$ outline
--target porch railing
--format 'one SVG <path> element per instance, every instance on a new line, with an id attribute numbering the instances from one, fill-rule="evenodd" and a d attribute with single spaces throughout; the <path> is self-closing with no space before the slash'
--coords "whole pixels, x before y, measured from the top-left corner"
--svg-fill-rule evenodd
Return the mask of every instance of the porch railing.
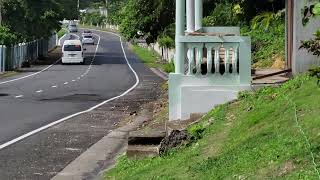
<path id="1" fill-rule="evenodd" d="M 251 42 L 249 37 L 237 36 L 216 36 L 208 35 L 202 36 L 196 35 L 194 36 L 182 36 L 178 37 L 178 41 L 184 44 L 186 58 L 185 75 L 188 76 L 221 78 L 234 78 L 238 84 L 251 84 Z M 180 61 L 179 63 L 185 63 Z"/>

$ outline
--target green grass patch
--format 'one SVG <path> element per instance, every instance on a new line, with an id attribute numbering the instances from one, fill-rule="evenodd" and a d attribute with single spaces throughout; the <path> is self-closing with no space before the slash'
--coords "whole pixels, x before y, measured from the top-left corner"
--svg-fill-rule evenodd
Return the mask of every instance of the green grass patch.
<path id="1" fill-rule="evenodd" d="M 15 71 L 7 71 L 1 74 L 0 72 L 0 78 L 5 78 L 17 75 L 19 73 Z"/>
<path id="2" fill-rule="evenodd" d="M 208 113 L 198 124 L 192 126 L 187 130 L 197 139 L 192 144 L 172 151 L 162 157 L 150 158 L 139 160 L 131 160 L 124 156 L 120 158 L 117 165 L 105 175 L 105 179 L 173 179 L 291 179 L 319 179 L 315 169 L 320 169 L 320 89 L 316 84 L 316 79 L 304 75 L 295 78 L 279 88 L 264 88 L 254 92 L 241 93 L 237 102 L 220 106 Z M 306 141 L 300 130 L 299 125 L 303 130 L 311 145 L 311 150 L 307 145 Z M 310 150 L 314 153 L 317 168 L 313 166 Z M 297 127 L 295 113 L 296 111 L 299 124 Z"/>
<path id="3" fill-rule="evenodd" d="M 132 49 L 134 53 L 138 56 L 141 61 L 149 67 L 152 68 L 159 68 L 164 71 L 168 73 L 173 72 L 174 70 L 174 65 L 173 63 L 169 63 L 162 61 L 160 55 L 155 52 L 154 50 L 150 50 L 147 48 L 143 48 L 137 45 L 132 45 Z"/>
<path id="4" fill-rule="evenodd" d="M 67 29 L 63 28 L 57 33 L 58 37 L 59 38 L 60 38 L 68 32 Z"/>

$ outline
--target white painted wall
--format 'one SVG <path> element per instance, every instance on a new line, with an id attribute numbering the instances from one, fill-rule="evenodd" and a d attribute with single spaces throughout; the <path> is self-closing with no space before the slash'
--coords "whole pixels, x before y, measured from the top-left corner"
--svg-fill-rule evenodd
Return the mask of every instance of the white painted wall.
<path id="1" fill-rule="evenodd" d="M 306 1 L 300 0 L 294 0 L 295 5 L 294 10 L 294 18 L 293 43 L 293 60 L 292 58 L 293 63 L 292 65 L 293 73 L 296 74 L 303 72 L 305 72 L 309 69 L 311 65 L 320 65 L 320 58 L 309 53 L 304 49 L 298 49 L 301 45 L 301 41 L 304 40 L 310 39 L 314 37 L 313 34 L 316 30 L 320 28 L 320 17 L 316 17 L 311 19 L 307 26 L 303 26 L 302 23 L 302 16 L 301 11 L 304 6 L 306 2 L 311 4 L 314 2 L 318 2 L 318 0 L 310 0 Z"/>

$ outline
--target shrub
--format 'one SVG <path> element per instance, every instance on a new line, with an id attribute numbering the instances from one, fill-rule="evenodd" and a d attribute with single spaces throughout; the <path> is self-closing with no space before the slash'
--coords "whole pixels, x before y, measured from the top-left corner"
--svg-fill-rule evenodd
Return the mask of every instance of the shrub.
<path id="1" fill-rule="evenodd" d="M 232 3 L 219 3 L 221 4 L 217 4 L 211 15 L 204 18 L 203 22 L 205 26 L 230 26 L 237 25 L 239 20 L 237 16 L 234 12 Z"/>
<path id="2" fill-rule="evenodd" d="M 0 45 L 10 45 L 16 43 L 17 39 L 17 36 L 13 33 L 10 31 L 10 29 L 4 26 L 0 26 Z"/>

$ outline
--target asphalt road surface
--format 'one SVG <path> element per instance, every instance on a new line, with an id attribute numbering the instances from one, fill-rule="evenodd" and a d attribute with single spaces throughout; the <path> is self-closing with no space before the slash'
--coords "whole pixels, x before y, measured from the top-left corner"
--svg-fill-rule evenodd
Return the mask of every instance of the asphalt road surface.
<path id="1" fill-rule="evenodd" d="M 129 51 L 127 44 L 123 43 L 123 50 L 118 36 L 113 34 L 94 31 L 96 45 L 86 45 L 86 65 L 61 65 L 60 61 L 38 74 L 39 67 L 31 68 L 29 73 L 22 73 L 13 77 L 0 79 L 0 180 L 5 179 L 50 179 L 91 146 L 114 129 L 120 126 L 122 118 L 140 110 L 142 104 L 155 100 L 158 95 L 159 87 L 163 80 L 156 75 L 141 63 L 134 54 Z M 126 52 L 128 61 L 138 75 L 140 82 L 134 89 L 124 96 L 107 103 L 94 110 L 69 119 L 65 121 L 12 144 L 10 142 L 33 131 L 71 115 L 88 109 L 106 100 L 121 95 L 137 83 L 135 75 L 128 65 L 122 50 Z M 98 170 L 87 175 L 88 179 L 95 176 Z M 106 162 L 101 162 L 101 170 Z"/>
<path id="2" fill-rule="evenodd" d="M 86 45 L 86 65 L 62 65 L 58 63 L 47 70 L 35 76 L 20 80 L 0 85 L 0 144 L 3 144 L 22 135 L 45 125 L 74 113 L 85 110 L 97 104 L 97 103 L 115 96 L 124 90 L 130 88 L 135 82 L 135 78 L 132 72 L 126 64 L 118 37 L 114 35 L 103 33 L 96 33 L 95 39 L 96 45 Z M 100 35 L 101 39 L 99 45 L 97 45 L 99 38 Z M 96 52 L 95 60 L 93 58 Z M 7 79 L 0 82 L 7 81 Z"/>

